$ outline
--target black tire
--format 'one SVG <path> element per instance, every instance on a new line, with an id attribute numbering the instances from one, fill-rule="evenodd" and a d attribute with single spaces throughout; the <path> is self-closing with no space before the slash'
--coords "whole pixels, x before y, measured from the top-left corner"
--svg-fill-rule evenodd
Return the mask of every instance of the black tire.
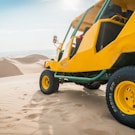
<path id="1" fill-rule="evenodd" d="M 58 78 L 54 78 L 54 72 L 53 72 L 49 70 L 45 70 L 41 73 L 40 78 L 40 79 L 39 83 L 41 92 L 45 94 L 51 94 L 57 92 L 59 87 L 59 79 Z"/>
<path id="2" fill-rule="evenodd" d="M 128 100 L 128 94 L 125 92 L 130 91 L 133 95 L 133 91 L 135 94 L 135 82 L 135 67 L 131 66 L 127 67 L 125 67 L 120 69 L 113 74 L 110 79 L 107 86 L 106 93 L 106 101 L 109 109 L 114 118 L 120 122 L 121 123 L 132 128 L 135 128 L 135 105 L 131 105 L 133 103 L 130 104 L 127 103 L 130 101 L 133 101 L 134 104 L 135 98 L 135 96 L 133 97 L 130 96 Z M 131 107 L 133 110 L 132 114 L 129 114 Z M 131 83 L 133 85 L 127 85 L 129 82 L 129 84 Z M 123 110 L 123 107 L 125 108 L 128 110 Z M 130 109 L 128 108 L 129 106 L 130 108 Z M 123 103 L 125 104 L 120 104 Z M 118 92 L 119 90 L 119 94 Z M 126 94 L 126 98 L 125 96 Z M 132 86 L 134 87 L 131 87 Z M 122 94 L 123 93 L 125 94 Z M 117 96 L 118 95 L 120 96 Z"/>
<path id="3" fill-rule="evenodd" d="M 100 85 L 100 82 L 94 82 L 90 84 L 86 84 L 84 87 L 88 89 L 93 90 L 99 89 Z"/>

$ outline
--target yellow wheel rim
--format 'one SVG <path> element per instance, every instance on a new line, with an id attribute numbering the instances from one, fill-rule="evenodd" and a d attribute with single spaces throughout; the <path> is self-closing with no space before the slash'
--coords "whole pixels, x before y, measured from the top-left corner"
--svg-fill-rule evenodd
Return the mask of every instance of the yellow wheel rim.
<path id="1" fill-rule="evenodd" d="M 47 76 L 43 76 L 42 81 L 42 86 L 46 91 L 48 89 L 50 84 L 49 85 L 50 81 L 49 83 L 49 77 Z"/>
<path id="2" fill-rule="evenodd" d="M 128 115 L 134 115 L 135 113 L 135 83 L 134 83 L 130 81 L 124 81 L 119 84 L 118 85 L 115 90 L 114 93 L 114 99 L 117 106 L 122 112 Z"/>

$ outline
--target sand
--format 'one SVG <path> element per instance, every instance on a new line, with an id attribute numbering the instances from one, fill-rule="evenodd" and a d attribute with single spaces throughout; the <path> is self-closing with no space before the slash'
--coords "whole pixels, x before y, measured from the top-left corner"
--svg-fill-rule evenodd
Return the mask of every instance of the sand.
<path id="1" fill-rule="evenodd" d="M 44 70 L 43 65 L 46 58 L 45 56 L 37 55 L 31 55 L 26 57 L 16 58 L 0 58 L 0 135 L 135 135 L 135 130 L 125 126 L 117 122 L 111 115 L 106 105 L 105 98 L 105 86 L 100 87 L 100 90 L 92 91 L 85 89 L 81 86 L 76 85 L 73 83 L 68 83 L 60 85 L 59 92 L 51 95 L 45 95 L 40 92 L 39 85 L 39 81 L 40 73 Z"/>

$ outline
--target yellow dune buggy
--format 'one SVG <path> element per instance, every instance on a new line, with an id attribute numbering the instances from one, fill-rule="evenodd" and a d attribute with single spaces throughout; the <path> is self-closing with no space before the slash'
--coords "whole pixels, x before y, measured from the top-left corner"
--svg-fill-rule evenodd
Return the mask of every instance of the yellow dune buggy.
<path id="1" fill-rule="evenodd" d="M 135 128 L 135 27 L 135 12 L 134 14 L 135 6 L 135 1 L 131 0 L 100 0 L 95 4 L 79 16 L 75 18 L 72 22 L 62 43 L 58 46 L 57 51 L 56 57 L 45 62 L 44 66 L 45 68 L 40 77 L 40 87 L 41 91 L 45 94 L 50 94 L 58 91 L 59 83 L 72 82 L 85 87 L 89 89 L 97 89 L 103 84 L 107 83 L 106 94 L 106 101 L 109 109 L 111 113 L 119 122 L 124 124 L 130 127 Z M 66 40 L 69 34 L 71 29 L 75 29 L 74 30 L 68 41 Z M 56 43 L 56 35 L 54 40 Z"/>

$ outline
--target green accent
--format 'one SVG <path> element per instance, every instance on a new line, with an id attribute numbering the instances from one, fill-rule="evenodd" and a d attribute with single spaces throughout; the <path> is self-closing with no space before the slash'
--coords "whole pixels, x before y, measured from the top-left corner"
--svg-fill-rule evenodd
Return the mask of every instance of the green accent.
<path id="1" fill-rule="evenodd" d="M 64 52 L 64 50 L 63 50 L 61 51 L 60 52 L 58 57 L 58 61 L 61 59 Z"/>
<path id="2" fill-rule="evenodd" d="M 71 37 L 75 36 L 79 28 L 83 21 L 85 17 L 89 11 L 90 10 L 95 6 L 93 6 L 91 7 L 85 11 L 85 12 L 82 16 L 78 23 L 77 22 L 77 26 L 76 26 L 74 31 Z"/>
<path id="3" fill-rule="evenodd" d="M 69 79 L 69 81 L 77 82 L 86 83 L 93 81 L 95 81 L 100 78 L 102 78 L 100 77 L 106 78 L 102 76 L 106 73 L 106 70 L 102 70 L 99 74 L 94 77 L 90 78 L 84 77 L 79 77 L 71 76 L 57 75 L 57 73 L 54 74 L 54 77 L 56 78 L 60 78 L 63 79 L 61 78 Z"/>
<path id="4" fill-rule="evenodd" d="M 112 0 L 106 0 L 103 5 L 99 12 L 98 13 L 94 21 L 94 23 L 97 22 L 98 19 L 102 18 L 103 15 L 109 5 L 111 1 Z"/>
<path id="5" fill-rule="evenodd" d="M 98 13 L 98 14 L 95 18 L 94 23 L 101 18 L 102 18 L 103 15 L 105 11 L 109 4 L 110 4 L 111 0 L 106 0 Z M 85 11 L 85 12 L 79 21 L 71 37 L 75 36 L 77 32 L 85 17 L 89 11 L 90 10 L 95 6 L 93 6 L 91 7 Z"/>
<path id="6" fill-rule="evenodd" d="M 64 38 L 63 43 L 64 43 L 67 37 L 72 26 L 72 25 L 71 23 L 66 34 Z"/>
<path id="7" fill-rule="evenodd" d="M 105 11 L 109 4 L 110 4 L 111 0 L 106 0 L 103 5 L 98 14 L 95 18 L 94 23 L 99 19 L 102 18 L 103 15 Z M 91 6 L 91 7 L 87 9 L 79 21 L 74 31 L 75 32 L 73 32 L 71 37 L 75 36 L 77 32 L 85 17 L 89 11 L 90 10 L 95 6 Z M 64 43 L 68 35 L 71 28 L 72 28 L 72 24 L 71 23 L 66 34 L 64 38 L 63 43 Z"/>

